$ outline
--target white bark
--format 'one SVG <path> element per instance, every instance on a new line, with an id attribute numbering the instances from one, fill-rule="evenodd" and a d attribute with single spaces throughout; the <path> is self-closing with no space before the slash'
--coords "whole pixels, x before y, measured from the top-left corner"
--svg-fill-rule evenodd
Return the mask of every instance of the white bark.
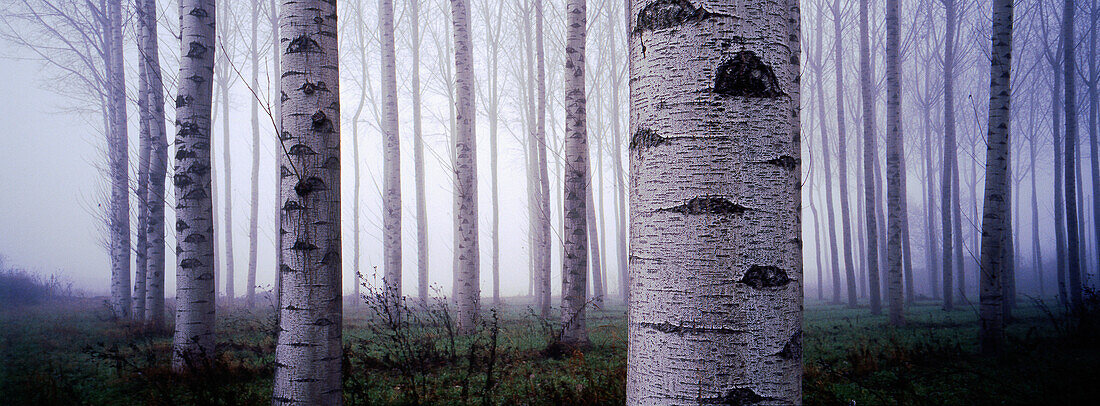
<path id="1" fill-rule="evenodd" d="M 129 158 L 126 110 L 126 91 L 123 55 L 122 32 L 121 0 L 108 0 L 107 5 L 107 23 L 105 37 L 107 99 L 108 161 L 111 182 L 108 215 L 109 250 L 111 259 L 112 303 L 116 315 L 123 318 L 130 318 L 131 310 L 130 277 L 130 262 L 131 256 L 129 198 Z"/>
<path id="2" fill-rule="evenodd" d="M 424 159 L 421 108 L 420 79 L 420 43 L 419 0 L 410 0 L 412 47 L 412 91 L 414 138 L 414 158 L 417 210 L 417 256 L 418 278 L 418 297 L 426 302 L 428 298 L 428 249 Z"/>
<path id="3" fill-rule="evenodd" d="M 259 195 L 260 140 L 261 140 L 259 120 L 259 98 L 255 95 L 251 98 L 250 109 L 250 119 L 252 135 L 252 155 L 250 201 L 249 236 L 249 259 L 247 272 L 246 295 L 246 303 L 249 308 L 253 307 L 255 298 L 256 277 L 258 258 L 258 226 L 259 218 L 258 211 L 260 199 Z M 259 83 L 259 69 L 261 61 L 259 43 L 260 0 L 251 0 L 250 42 L 251 62 L 251 73 L 250 84 L 252 91 L 258 95 L 260 90 Z"/>
<path id="4" fill-rule="evenodd" d="M 282 5 L 279 23 L 281 40 L 275 51 L 283 54 L 280 81 L 282 112 L 279 125 L 281 146 L 279 151 L 281 212 L 280 253 L 281 294 L 279 308 L 279 331 L 276 347 L 273 405 L 338 405 L 342 403 L 341 338 L 342 316 L 340 210 L 339 74 L 338 69 L 336 3 L 322 0 L 297 1 L 285 0 Z"/>
<path id="5" fill-rule="evenodd" d="M 152 328 L 158 330 L 163 329 L 165 322 L 165 294 L 164 290 L 165 254 L 165 187 L 168 149 L 164 111 L 164 97 L 157 36 L 157 21 L 155 0 L 139 0 L 138 24 L 140 43 L 141 68 L 145 71 L 143 85 L 144 89 L 138 90 L 146 97 L 147 103 L 138 107 L 146 111 L 142 116 L 142 123 L 148 127 L 150 148 L 149 161 L 149 182 L 145 198 L 147 203 L 146 228 L 138 231 L 145 234 L 146 277 L 144 321 Z"/>
<path id="6" fill-rule="evenodd" d="M 837 126 L 838 158 L 837 173 L 840 191 L 840 214 L 843 243 L 844 266 L 847 285 L 848 307 L 855 307 L 857 303 L 857 286 L 853 255 L 853 240 L 851 236 L 851 225 L 847 171 L 847 152 L 844 93 L 845 95 L 844 80 L 843 44 L 842 7 L 839 0 L 835 0 L 832 9 L 834 24 L 834 53 L 835 91 L 837 119 Z"/>
<path id="7" fill-rule="evenodd" d="M 566 78 L 565 107 L 566 111 L 565 145 L 564 210 L 562 290 L 561 338 L 564 343 L 572 345 L 585 345 L 588 339 L 585 324 L 588 260 L 587 217 L 588 169 L 589 171 L 586 122 L 585 77 L 585 50 L 586 0 L 569 0 L 566 4 L 567 22 L 565 70 Z"/>
<path id="8" fill-rule="evenodd" d="M 674 404 L 801 404 L 801 334 L 802 280 L 800 212 L 799 113 L 799 8 L 795 0 L 720 0 L 700 2 L 681 0 L 634 0 L 637 23 L 630 40 L 631 152 L 631 303 L 628 320 L 627 403 L 631 405 Z"/>
<path id="9" fill-rule="evenodd" d="M 396 80 L 396 64 L 394 32 L 393 0 L 379 0 L 379 11 L 381 62 L 381 126 L 383 141 L 383 252 L 384 284 L 388 297 L 395 304 L 399 303 L 398 299 L 402 294 L 401 273 L 401 211 L 400 162 L 400 142 Z"/>
<path id="10" fill-rule="evenodd" d="M 899 326 L 905 324 L 903 296 L 903 219 L 904 213 L 902 201 L 905 197 L 902 173 L 904 150 L 901 123 L 901 77 L 899 6 L 899 0 L 886 0 L 886 23 L 887 39 L 886 43 L 887 81 L 887 207 L 889 222 L 887 226 L 887 288 L 889 308 L 889 318 L 892 325 Z"/>
<path id="11" fill-rule="evenodd" d="M 454 147 L 455 154 L 454 213 L 454 265 L 456 276 L 457 321 L 460 331 L 469 332 L 475 328 L 480 299 L 477 188 L 477 173 L 475 123 L 476 116 L 473 72 L 472 43 L 470 39 L 470 10 L 466 0 L 451 0 L 451 11 L 454 37 L 456 100 L 455 108 L 456 124 Z"/>
<path id="12" fill-rule="evenodd" d="M 173 370 L 185 371 L 189 359 L 193 361 L 214 356 L 214 329 L 215 307 L 213 215 L 211 185 L 211 157 L 210 148 L 215 34 L 214 30 L 216 6 L 214 0 L 185 0 L 180 2 L 181 30 L 181 53 L 178 95 L 176 99 L 177 131 L 175 144 L 174 183 L 176 200 L 177 282 L 175 328 L 173 343 Z"/>
<path id="13" fill-rule="evenodd" d="M 879 236 L 875 213 L 875 209 L 878 205 L 875 193 L 877 182 L 874 181 L 874 165 L 878 149 L 876 143 L 873 89 L 871 82 L 871 58 L 868 35 L 868 0 L 861 0 L 859 6 L 860 81 L 863 123 L 863 140 L 864 208 L 863 215 L 866 222 L 866 240 L 868 247 L 865 267 L 867 271 L 871 314 L 881 314 L 881 307 L 879 259 L 879 250 L 875 249 L 878 245 Z"/>

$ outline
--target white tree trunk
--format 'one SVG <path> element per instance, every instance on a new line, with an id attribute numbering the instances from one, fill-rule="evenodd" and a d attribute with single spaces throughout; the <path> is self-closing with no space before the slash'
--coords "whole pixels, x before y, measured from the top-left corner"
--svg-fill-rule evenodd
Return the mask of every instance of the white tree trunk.
<path id="1" fill-rule="evenodd" d="M 401 247 L 401 211 L 400 162 L 400 142 L 396 80 L 396 63 L 394 33 L 393 0 L 379 0 L 379 11 L 381 62 L 381 122 L 383 142 L 383 250 L 384 284 L 388 298 L 396 305 L 402 294 L 401 283 Z"/>
<path id="2" fill-rule="evenodd" d="M 145 198 L 147 202 L 147 226 L 139 231 L 145 234 L 146 247 L 145 254 L 146 258 L 145 309 L 144 314 L 146 323 L 155 330 L 161 330 L 165 324 L 165 294 L 164 290 L 165 254 L 165 186 L 167 171 L 167 159 L 168 149 L 164 111 L 164 97 L 157 36 L 157 21 L 155 0 L 139 0 L 138 26 L 141 33 L 140 52 L 142 66 L 145 71 L 144 80 L 144 90 L 138 90 L 146 95 L 147 103 L 138 107 L 147 110 L 141 121 L 148 120 L 150 150 L 149 159 L 149 182 Z"/>
<path id="3" fill-rule="evenodd" d="M 123 58 L 121 0 L 109 0 L 107 4 L 107 24 L 105 36 L 106 48 L 107 114 L 108 128 L 107 140 L 108 162 L 111 183 L 108 216 L 109 249 L 111 258 L 112 304 L 116 315 L 123 318 L 130 318 L 131 310 L 130 277 L 130 260 L 131 256 L 129 198 L 129 156 L 127 128 L 125 72 Z"/>
<path id="4" fill-rule="evenodd" d="M 1010 260 L 1011 251 L 1006 244 L 1011 237 L 1009 229 L 1009 168 L 1010 164 L 1011 62 L 1013 19 L 1013 0 L 994 0 L 993 6 L 989 112 L 984 199 L 982 225 L 980 283 L 980 331 L 982 351 L 987 354 L 998 354 L 1003 350 L 1004 332 L 1004 302 L 1003 289 L 1006 261 Z"/>
<path id="5" fill-rule="evenodd" d="M 566 79 L 565 102 L 565 144 L 564 210 L 562 290 L 561 338 L 564 343 L 572 345 L 584 345 L 588 342 L 585 318 L 588 261 L 587 220 L 587 204 L 589 160 L 587 142 L 585 86 L 585 52 L 586 0 L 569 0 L 566 4 L 567 21 L 565 71 Z"/>
<path id="6" fill-rule="evenodd" d="M 868 246 L 866 262 L 866 268 L 868 280 L 871 314 L 881 314 L 880 276 L 878 251 L 878 225 L 876 221 L 875 210 L 878 206 L 875 193 L 876 185 L 874 174 L 874 165 L 878 149 L 876 142 L 873 88 L 871 82 L 871 52 L 869 44 L 868 17 L 868 0 L 860 0 L 859 13 L 860 81 L 863 123 L 863 139 L 864 207 L 863 215 L 866 222 L 866 241 Z"/>
<path id="7" fill-rule="evenodd" d="M 844 81 L 842 36 L 843 34 L 842 21 L 844 17 L 840 0 L 836 0 L 833 5 L 834 27 L 834 57 L 836 80 L 835 99 L 836 97 L 838 157 L 837 175 L 839 179 L 840 196 L 840 218 L 843 242 L 844 267 L 847 284 L 848 307 L 853 307 L 857 305 L 857 285 L 853 256 L 853 240 L 851 236 L 851 224 L 847 170 L 847 152 L 844 92 L 845 94 Z"/>
<path id="8" fill-rule="evenodd" d="M 760 404 L 801 404 L 802 277 L 800 213 L 799 78 L 800 35 L 798 2 L 791 0 L 719 0 L 702 2 L 634 0 L 637 23 L 630 40 L 631 152 L 631 303 L 628 320 L 627 403 L 631 405 Z"/>
<path id="9" fill-rule="evenodd" d="M 281 211 L 280 254 L 281 294 L 279 308 L 279 331 L 276 347 L 273 404 L 292 405 L 342 405 L 341 337 L 342 317 L 340 210 L 339 74 L 338 69 L 336 3 L 322 0 L 284 1 L 279 22 L 281 40 L 275 51 L 283 54 L 280 81 L 282 112 L 279 123 L 281 147 L 279 151 Z"/>
<path id="10" fill-rule="evenodd" d="M 251 34 L 250 38 L 251 64 L 251 70 L 250 87 L 255 94 L 251 99 L 250 105 L 252 140 L 252 155 L 250 201 L 249 236 L 249 259 L 247 272 L 246 295 L 246 305 L 250 308 L 254 306 L 258 257 L 258 228 L 259 216 L 258 211 L 260 199 L 259 194 L 260 170 L 260 144 L 261 140 L 259 120 L 259 69 L 261 62 L 259 44 L 258 45 L 260 10 L 260 0 L 251 0 Z"/>
<path id="11" fill-rule="evenodd" d="M 954 113 L 954 56 L 956 29 L 956 17 L 955 0 L 943 0 L 945 5 L 946 21 L 945 49 L 943 63 L 943 116 L 944 134 L 943 167 L 941 183 L 941 211 L 943 242 L 943 261 L 942 265 L 943 275 L 943 292 L 944 310 L 950 311 L 954 309 L 955 287 L 953 275 L 957 272 L 961 275 L 962 269 L 953 270 L 952 256 L 953 236 L 955 229 L 952 222 L 953 213 L 952 198 L 953 185 L 958 184 Z M 961 283 L 957 290 L 961 291 L 964 287 Z"/>
<path id="12" fill-rule="evenodd" d="M 214 356 L 215 287 L 214 280 L 214 227 L 211 186 L 212 179 L 210 142 L 212 130 L 211 126 L 216 6 L 214 0 L 185 0 L 180 2 L 181 30 L 181 54 L 178 93 L 176 101 L 177 131 L 175 144 L 174 183 L 176 201 L 177 281 L 175 331 L 173 341 L 173 369 L 179 372 L 185 371 L 188 363 Z"/>
<path id="13" fill-rule="evenodd" d="M 229 103 L 231 76 L 237 74 L 226 67 L 222 81 L 222 114 L 223 150 L 222 150 L 224 166 L 222 174 L 224 181 L 222 192 L 224 197 L 224 228 L 222 232 L 225 241 L 224 280 L 226 299 L 227 304 L 232 304 L 235 298 L 234 282 L 235 274 L 233 247 L 232 187 L 230 141 L 232 136 L 230 131 L 229 120 Z M 225 46 L 219 51 L 224 55 L 222 62 L 227 64 L 231 62 L 230 57 L 225 54 L 229 46 Z M 224 20 L 229 21 L 227 13 Z M 223 11 L 227 11 L 228 7 L 224 7 Z"/>
<path id="14" fill-rule="evenodd" d="M 546 134 L 546 115 L 547 103 L 544 36 L 544 13 L 542 0 L 535 0 L 535 49 L 536 91 L 537 97 L 535 123 L 535 145 L 537 149 L 539 192 L 537 193 L 539 213 L 537 227 L 537 241 L 536 288 L 537 306 L 542 317 L 549 318 L 551 308 L 551 255 L 552 231 L 551 226 L 550 179 L 548 175 L 547 139 Z"/>
<path id="15" fill-rule="evenodd" d="M 421 300 L 426 302 L 429 294 L 427 221 L 425 187 L 425 178 L 421 107 L 420 80 L 420 43 L 419 0 L 410 0 L 410 7 L 412 34 L 412 91 L 414 138 L 414 157 L 417 210 L 417 255 L 418 277 L 418 296 Z"/>
<path id="16" fill-rule="evenodd" d="M 150 117 L 147 64 L 143 59 L 139 64 L 139 83 L 137 104 L 139 116 L 139 153 L 138 176 L 136 191 L 136 195 L 138 206 L 138 223 L 136 235 L 137 241 L 134 248 L 135 254 L 135 269 L 133 283 L 132 314 L 133 320 L 144 321 L 148 260 L 147 254 L 148 246 L 146 230 L 148 226 L 148 189 L 151 152 L 151 130 L 148 126 L 153 123 Z M 144 46 L 146 32 L 143 27 L 139 27 L 136 37 L 139 47 Z M 136 7 L 138 25 L 142 23 L 145 5 L 138 1 Z"/>
<path id="17" fill-rule="evenodd" d="M 451 0 L 451 10 L 454 40 L 456 84 L 456 135 L 454 145 L 455 154 L 454 213 L 454 266 L 457 277 L 456 282 L 457 320 L 460 331 L 469 332 L 475 328 L 480 299 L 480 284 L 478 236 L 477 177 L 475 122 L 476 117 L 473 70 L 472 43 L 470 37 L 470 10 L 466 0 Z"/>
<path id="18" fill-rule="evenodd" d="M 902 173 L 904 150 L 901 125 L 901 80 L 899 0 L 886 0 L 886 24 L 887 38 L 886 42 L 887 116 L 887 206 L 889 222 L 887 226 L 887 284 L 889 308 L 889 318 L 892 325 L 899 326 L 904 324 L 903 277 L 903 210 L 902 201 L 905 197 Z"/>

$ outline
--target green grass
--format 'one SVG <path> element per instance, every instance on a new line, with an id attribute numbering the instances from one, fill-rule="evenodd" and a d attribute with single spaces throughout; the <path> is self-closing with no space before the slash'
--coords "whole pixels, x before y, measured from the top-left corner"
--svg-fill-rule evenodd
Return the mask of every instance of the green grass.
<path id="1" fill-rule="evenodd" d="M 978 355 L 976 310 L 967 306 L 946 314 L 933 302 L 920 302 L 908 308 L 906 327 L 889 328 L 885 316 L 870 316 L 869 311 L 807 302 L 804 327 L 804 401 L 815 405 L 938 404 L 951 405 L 1004 404 L 1089 404 L 1100 392 L 1092 372 L 1100 363 L 1100 343 L 1095 328 L 1077 328 L 1066 319 L 1049 316 L 1043 307 L 1022 299 L 1009 328 L 1008 353 L 1001 359 Z M 109 320 L 105 306 L 90 300 L 0 310 L 0 405 L 90 405 L 269 404 L 273 368 L 273 314 L 271 310 L 218 309 L 218 357 L 213 366 L 198 373 L 175 375 L 168 370 L 171 335 Z M 421 404 L 622 404 L 625 388 L 626 323 L 622 306 L 589 312 L 590 348 L 550 357 L 546 350 L 551 338 L 544 322 L 530 315 L 523 305 L 513 305 L 501 310 L 496 355 L 489 357 L 491 328 L 469 338 L 457 338 L 453 355 L 438 325 L 406 331 L 412 336 L 437 338 L 422 354 L 413 374 L 400 371 L 412 361 L 396 352 L 391 335 L 367 319 L 365 308 L 345 308 L 345 396 L 348 404 L 411 404 L 414 387 Z M 494 385 L 488 385 L 485 371 L 492 360 Z"/>

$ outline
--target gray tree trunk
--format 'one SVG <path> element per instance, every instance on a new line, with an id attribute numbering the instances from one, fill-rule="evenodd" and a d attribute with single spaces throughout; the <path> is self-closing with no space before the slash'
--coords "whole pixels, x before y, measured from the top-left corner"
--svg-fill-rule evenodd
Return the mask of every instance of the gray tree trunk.
<path id="1" fill-rule="evenodd" d="M 836 80 L 836 95 L 838 162 L 837 175 L 839 179 L 842 233 L 844 246 L 844 265 L 846 272 L 848 295 L 848 306 L 854 308 L 857 304 L 857 284 L 852 249 L 853 241 L 851 235 L 851 220 L 849 206 L 849 191 L 847 175 L 847 152 L 846 131 L 844 108 L 844 69 L 842 39 L 843 31 L 842 22 L 843 18 L 840 0 L 835 0 L 832 10 L 834 18 L 834 56 Z"/>
<path id="2" fill-rule="evenodd" d="M 537 195 L 540 214 L 538 218 L 538 259 L 536 277 L 537 284 L 536 291 L 541 293 L 538 305 L 540 315 L 545 318 L 549 318 L 551 305 L 551 225 L 552 217 L 551 213 L 546 134 L 546 115 L 547 103 L 544 36 L 544 23 L 543 4 L 542 0 L 535 0 L 535 47 L 537 102 L 536 114 L 535 137 L 538 159 L 538 178 L 541 189 Z"/>
<path id="3" fill-rule="evenodd" d="M 342 331 L 342 314 L 340 212 L 339 79 L 337 45 L 336 3 L 320 0 L 284 2 L 280 10 L 280 40 L 275 51 L 284 54 L 280 71 L 282 115 L 279 119 L 281 148 L 279 152 L 281 209 L 280 252 L 281 295 L 279 306 L 279 331 L 276 344 L 273 405 L 342 405 Z"/>
<path id="4" fill-rule="evenodd" d="M 1029 156 L 1032 169 L 1030 174 L 1031 190 L 1032 231 L 1033 273 L 1038 284 L 1038 296 L 1042 298 L 1045 294 L 1044 274 L 1045 276 L 1042 254 L 1041 240 L 1039 226 L 1041 219 L 1039 213 L 1037 199 L 1038 193 L 1036 181 L 1036 158 L 1035 139 L 1036 135 L 1033 133 L 1029 135 Z"/>
<path id="5" fill-rule="evenodd" d="M 598 230 L 598 219 L 596 215 L 595 204 L 593 196 L 594 193 L 591 181 L 591 173 L 589 172 L 586 177 L 588 187 L 585 194 L 586 206 L 586 218 L 587 238 L 589 243 L 588 247 L 591 253 L 590 260 L 593 289 L 593 295 L 592 302 L 597 308 L 602 307 L 604 299 L 604 281 L 602 272 L 604 268 L 601 258 L 600 237 Z"/>
<path id="6" fill-rule="evenodd" d="M 616 243 L 618 261 L 619 293 L 624 304 L 629 304 L 629 282 L 627 244 L 627 222 L 628 214 L 626 208 L 626 179 L 622 158 L 622 141 L 620 125 L 621 119 L 619 113 L 621 109 L 620 88 L 622 71 L 618 64 L 620 56 L 616 49 L 616 42 L 613 35 L 609 42 L 609 53 L 611 57 L 611 69 L 614 79 L 611 84 L 611 101 L 612 109 L 615 113 L 612 118 L 612 135 L 614 151 L 612 155 L 612 160 L 614 167 L 617 206 L 616 213 L 617 222 Z M 625 32 L 630 33 L 630 0 L 624 0 Z M 609 25 L 608 32 L 613 33 L 617 31 L 614 19 L 609 12 Z"/>
<path id="7" fill-rule="evenodd" d="M 132 311 L 133 320 L 144 321 L 148 261 L 147 254 L 148 247 L 147 236 L 145 231 L 148 227 L 148 185 L 150 176 L 151 142 L 151 130 L 148 126 L 153 123 L 150 117 L 147 64 L 143 59 L 139 64 L 139 86 L 137 99 L 139 118 L 139 153 L 138 176 L 136 188 L 136 195 L 138 206 L 138 223 L 136 235 L 137 239 L 135 246 L 135 268 L 133 284 Z M 138 46 L 142 47 L 146 41 L 143 37 L 148 34 L 143 27 L 139 26 L 136 34 Z M 145 5 L 139 0 L 135 6 L 137 14 L 138 24 L 142 24 Z"/>
<path id="8" fill-rule="evenodd" d="M 112 303 L 116 316 L 129 319 L 131 312 L 130 275 L 131 241 L 129 198 L 130 191 L 129 176 L 129 156 L 127 126 L 125 74 L 123 56 L 123 22 L 121 14 L 121 0 L 109 0 L 107 4 L 106 53 L 107 111 L 108 131 L 107 138 L 108 164 L 111 182 L 108 215 L 109 250 L 111 259 Z"/>
<path id="9" fill-rule="evenodd" d="M 953 243 L 952 196 L 953 187 L 958 181 L 955 131 L 954 104 L 954 62 L 956 30 L 956 13 L 955 0 L 943 0 L 946 11 L 946 24 L 945 47 L 943 63 L 943 114 L 944 138 L 941 205 L 943 261 L 942 265 L 943 275 L 943 290 L 944 310 L 950 311 L 954 309 L 955 288 L 952 252 Z M 959 291 L 964 290 L 964 285 L 960 283 Z M 962 273 L 961 267 L 957 272 Z"/>
<path id="10" fill-rule="evenodd" d="M 637 25 L 630 36 L 631 134 L 631 303 L 628 319 L 627 405 L 761 404 L 801 404 L 802 269 L 800 239 L 799 84 L 800 29 L 797 1 L 712 1 L 703 10 L 692 3 L 634 0 Z M 727 50 L 718 44 L 741 41 Z"/>
<path id="11" fill-rule="evenodd" d="M 825 187 L 826 213 L 828 221 L 827 233 L 829 242 L 829 256 L 832 273 L 832 304 L 841 304 L 841 278 L 839 262 L 839 253 L 837 241 L 832 180 L 833 176 L 825 176 Z M 826 108 L 824 94 L 823 58 L 814 65 L 814 73 L 818 108 L 823 118 Z M 832 174 L 830 144 L 824 118 L 819 128 L 823 155 L 823 168 L 825 174 Z M 821 53 L 825 52 L 822 43 L 822 35 L 815 35 L 815 48 Z M 817 18 L 817 32 L 822 32 L 821 22 L 822 18 Z"/>
<path id="12" fill-rule="evenodd" d="M 903 290 L 903 222 L 904 211 L 902 201 L 905 197 L 902 171 L 904 170 L 903 164 L 904 148 L 901 125 L 901 71 L 900 46 L 899 0 L 886 0 L 886 35 L 887 129 L 887 206 L 889 222 L 887 229 L 887 256 L 888 268 L 886 272 L 890 323 L 896 327 L 905 324 Z"/>
<path id="13" fill-rule="evenodd" d="M 402 294 L 401 283 L 402 276 L 401 205 L 400 164 L 400 142 L 396 77 L 396 57 L 395 53 L 393 0 L 378 0 L 379 13 L 381 60 L 381 126 L 383 141 L 383 249 L 384 282 L 387 297 L 396 306 Z"/>
<path id="14" fill-rule="evenodd" d="M 156 5 L 154 0 L 141 0 L 138 4 L 138 29 L 140 33 L 139 44 L 142 68 L 145 72 L 143 79 L 143 89 L 138 89 L 145 97 L 147 102 L 138 107 L 146 112 L 141 117 L 143 124 L 147 126 L 150 147 L 148 187 L 144 198 L 147 202 L 146 227 L 138 231 L 145 234 L 146 279 L 144 321 L 155 330 L 163 329 L 165 324 L 165 300 L 164 283 L 165 261 L 165 186 L 167 171 L 167 157 L 168 149 L 164 111 L 164 102 L 162 76 L 159 58 L 159 48 L 157 38 L 157 26 Z"/>
<path id="15" fill-rule="evenodd" d="M 1089 104 L 1088 123 L 1090 154 L 1090 171 L 1092 183 L 1091 189 L 1092 193 L 1093 214 L 1092 218 L 1094 238 L 1092 246 L 1100 248 L 1100 199 L 1096 199 L 1096 194 L 1100 189 L 1100 127 L 1100 86 L 1100 75 L 1097 64 L 1097 37 L 1098 21 L 1100 21 L 1100 4 L 1096 0 L 1092 0 L 1090 6 L 1090 23 L 1088 47 L 1088 62 L 1090 78 L 1087 83 Z"/>
<path id="16" fill-rule="evenodd" d="M 412 92 L 414 139 L 414 158 L 417 210 L 417 256 L 418 278 L 418 296 L 425 304 L 429 296 L 428 263 L 428 245 L 425 182 L 424 155 L 421 109 L 420 78 L 420 51 L 421 39 L 419 0 L 410 0 L 410 9 L 412 44 Z"/>
<path id="17" fill-rule="evenodd" d="M 567 20 L 565 70 L 566 81 L 565 98 L 565 133 L 564 146 L 565 174 L 563 180 L 564 218 L 563 241 L 562 299 L 561 317 L 562 329 L 561 340 L 568 345 L 585 345 L 588 341 L 585 316 L 586 312 L 587 274 L 588 266 L 587 209 L 589 160 L 587 144 L 585 74 L 586 0 L 568 0 L 566 4 Z"/>
<path id="18" fill-rule="evenodd" d="M 880 277 L 878 251 L 878 227 L 874 210 L 878 205 L 875 194 L 876 183 L 874 173 L 874 169 L 877 151 L 876 138 L 874 124 L 874 102 L 870 68 L 871 60 L 869 41 L 868 18 L 868 0 L 860 0 L 859 7 L 860 86 L 861 90 L 863 127 L 863 167 L 865 180 L 864 187 L 865 212 L 863 213 L 866 223 L 866 240 L 868 245 L 866 267 L 868 278 L 871 314 L 881 314 Z"/>
<path id="19" fill-rule="evenodd" d="M 185 372 L 189 363 L 214 358 L 215 281 L 214 276 L 214 225 L 211 188 L 212 176 L 211 138 L 212 132 L 212 103 L 216 6 L 214 0 L 185 0 L 180 3 L 181 28 L 181 54 L 178 90 L 176 101 L 177 131 L 175 143 L 174 182 L 176 201 L 177 280 L 176 309 L 172 368 L 178 372 Z"/>
<path id="20" fill-rule="evenodd" d="M 1011 63 L 1013 17 L 1013 0 L 995 0 L 993 4 L 990 95 L 984 199 L 982 225 L 980 282 L 980 331 L 982 352 L 989 354 L 998 354 L 1003 350 L 1004 332 L 1004 304 L 1003 278 L 1011 276 L 1006 273 L 1006 262 L 1011 260 L 1012 251 L 1007 244 L 1011 238 L 1009 214 L 1011 195 L 1008 188 L 1011 179 L 1009 175 L 1011 143 L 1010 139 Z"/>
<path id="21" fill-rule="evenodd" d="M 476 116 L 474 88 L 472 45 L 470 38 L 470 11 L 466 0 L 451 0 L 451 9 L 454 40 L 456 84 L 456 135 L 454 145 L 455 153 L 454 267 L 458 277 L 456 281 L 457 319 L 459 329 L 467 333 L 475 328 L 480 299 L 477 188 L 477 173 L 475 123 Z"/>
<path id="22" fill-rule="evenodd" d="M 485 18 L 485 39 L 489 48 L 488 79 L 488 89 L 486 103 L 490 134 L 490 159 L 492 218 L 491 222 L 492 256 L 492 285 L 493 305 L 498 307 L 501 303 L 500 290 L 500 253 L 499 210 L 498 135 L 500 104 L 499 74 L 499 57 L 502 7 L 494 3 L 486 2 L 483 14 Z M 492 12 L 497 12 L 495 20 L 492 19 Z"/>
<path id="23" fill-rule="evenodd" d="M 224 170 L 222 174 L 224 178 L 223 192 L 224 200 L 224 229 L 223 233 L 225 244 L 225 264 L 224 283 L 227 303 L 232 304 L 235 297 L 234 284 L 235 274 L 234 269 L 233 238 L 232 195 L 231 160 L 230 144 L 231 136 L 229 122 L 229 99 L 231 79 L 230 75 L 234 75 L 227 66 L 223 71 L 222 84 L 222 103 L 223 151 Z M 230 64 L 230 57 L 225 54 L 229 46 L 223 45 L 220 51 L 224 55 L 222 63 Z M 225 21 L 229 21 L 228 13 L 225 12 Z M 227 5 L 223 10 L 228 11 Z M 223 41 L 226 36 L 222 35 Z"/>
<path id="24" fill-rule="evenodd" d="M 258 238 L 259 206 L 260 198 L 259 194 L 260 174 L 260 145 L 261 141 L 259 115 L 259 98 L 255 96 L 250 99 L 250 119 L 252 135 L 252 153 L 249 230 L 249 259 L 247 272 L 246 297 L 246 305 L 250 308 L 254 307 L 258 256 Z M 250 32 L 251 70 L 250 85 L 253 92 L 259 92 L 259 68 L 261 63 L 259 43 L 260 0 L 251 0 L 251 19 Z"/>
<path id="25" fill-rule="evenodd" d="M 1080 309 L 1083 303 L 1079 245 L 1079 229 L 1075 179 L 1076 168 L 1075 157 L 1078 130 L 1075 69 L 1076 65 L 1075 52 L 1074 18 L 1076 9 L 1074 0 L 1065 0 L 1064 5 L 1062 29 L 1063 57 L 1062 66 L 1064 75 L 1065 97 L 1064 102 L 1065 134 L 1065 197 L 1068 254 L 1067 259 L 1068 293 L 1072 309 Z"/>

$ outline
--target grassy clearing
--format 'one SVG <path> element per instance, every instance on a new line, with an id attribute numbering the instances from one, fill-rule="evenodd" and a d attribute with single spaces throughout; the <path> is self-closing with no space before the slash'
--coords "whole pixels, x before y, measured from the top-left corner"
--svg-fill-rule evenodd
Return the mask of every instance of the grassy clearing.
<path id="1" fill-rule="evenodd" d="M 909 324 L 901 328 L 888 327 L 885 316 L 870 316 L 869 311 L 808 302 L 804 322 L 805 403 L 814 405 L 855 404 L 1089 404 L 1100 391 L 1091 372 L 1100 362 L 1100 346 L 1095 322 L 1079 323 L 1051 315 L 1039 304 L 1021 301 L 1009 330 L 1009 353 L 1002 359 L 987 359 L 976 354 L 976 310 L 968 308 L 946 314 L 932 302 L 914 304 L 907 312 Z M 103 304 L 88 300 L 74 300 L 43 306 L 27 306 L 0 310 L 0 403 L 16 405 L 138 405 L 256 405 L 269 403 L 273 360 L 274 313 L 270 310 L 219 309 L 218 356 L 213 364 L 181 376 L 168 372 L 171 335 L 113 321 Z M 530 315 L 524 305 L 511 305 L 497 315 L 496 341 L 491 321 L 475 336 L 451 338 L 438 323 L 405 329 L 399 334 L 368 319 L 365 307 L 345 308 L 345 397 L 349 405 L 394 404 L 497 404 L 501 405 L 622 404 L 625 387 L 626 326 L 623 308 L 612 306 L 589 314 L 592 347 L 582 351 L 548 351 L 553 325 Z"/>

